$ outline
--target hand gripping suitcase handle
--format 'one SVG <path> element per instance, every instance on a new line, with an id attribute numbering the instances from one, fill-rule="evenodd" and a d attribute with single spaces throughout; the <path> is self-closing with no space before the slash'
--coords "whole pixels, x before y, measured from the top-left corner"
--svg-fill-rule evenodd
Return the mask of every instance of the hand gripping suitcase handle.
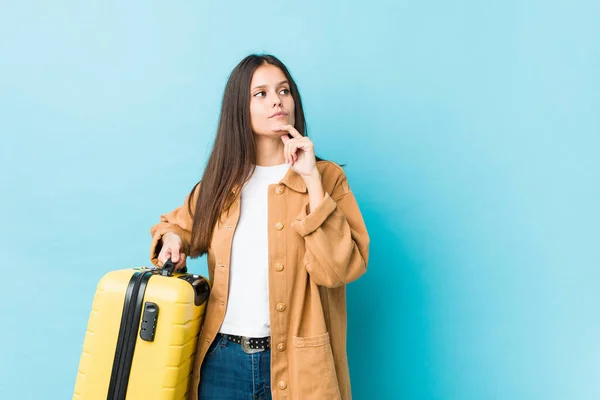
<path id="1" fill-rule="evenodd" d="M 165 262 L 165 263 L 163 267 L 162 266 L 161 275 L 164 276 L 171 276 L 175 270 L 175 265 L 170 258 Z M 182 273 L 186 273 L 187 272 L 187 268 L 185 267 L 179 271 Z"/>

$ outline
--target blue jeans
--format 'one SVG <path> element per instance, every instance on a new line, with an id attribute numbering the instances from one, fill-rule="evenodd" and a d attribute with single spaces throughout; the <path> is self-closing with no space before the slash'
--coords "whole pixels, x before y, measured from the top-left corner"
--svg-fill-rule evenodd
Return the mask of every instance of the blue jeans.
<path id="1" fill-rule="evenodd" d="M 199 400 L 258 400 L 271 399 L 270 371 L 270 349 L 251 354 L 245 353 L 240 345 L 229 340 L 222 334 L 218 334 L 210 346 L 202 364 L 200 384 L 198 390 Z"/>

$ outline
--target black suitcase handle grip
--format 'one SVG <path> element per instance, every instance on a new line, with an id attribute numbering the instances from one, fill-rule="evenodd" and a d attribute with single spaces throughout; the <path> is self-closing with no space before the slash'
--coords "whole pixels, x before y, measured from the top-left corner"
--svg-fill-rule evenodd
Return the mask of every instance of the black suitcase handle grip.
<path id="1" fill-rule="evenodd" d="M 172 261 L 170 257 L 165 263 L 162 268 L 161 273 L 162 276 L 171 276 L 175 270 L 175 265 Z M 187 271 L 187 267 L 183 267 L 179 272 L 184 273 L 188 272 Z"/>

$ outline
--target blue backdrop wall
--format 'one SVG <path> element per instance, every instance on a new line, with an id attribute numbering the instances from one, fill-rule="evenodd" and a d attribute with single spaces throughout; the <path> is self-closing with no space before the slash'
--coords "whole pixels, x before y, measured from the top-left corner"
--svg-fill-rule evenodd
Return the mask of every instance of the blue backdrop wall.
<path id="1" fill-rule="evenodd" d="M 1 1 L 0 10 L 0 191 L 2 276 L 0 294 L 0 399 L 68 399 L 72 392 L 95 285 L 107 270 L 148 264 L 149 229 L 161 213 L 178 206 L 202 172 L 215 132 L 222 93 L 229 71 L 250 52 L 271 52 L 284 60 L 297 80 L 305 103 L 310 134 L 320 155 L 343 163 L 371 234 L 371 257 L 368 274 L 348 287 L 350 365 L 355 399 L 600 399 L 600 285 L 600 201 L 600 77 L 599 2 L 590 1 L 374 1 L 332 2 L 153 2 Z M 192 261 L 191 270 L 205 273 L 205 258 Z"/>

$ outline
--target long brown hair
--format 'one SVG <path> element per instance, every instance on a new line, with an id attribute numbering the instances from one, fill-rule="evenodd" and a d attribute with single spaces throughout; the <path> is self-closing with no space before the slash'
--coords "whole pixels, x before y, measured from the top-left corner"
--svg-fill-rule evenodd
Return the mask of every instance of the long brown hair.
<path id="1" fill-rule="evenodd" d="M 295 103 L 295 127 L 303 136 L 307 136 L 305 118 L 300 95 L 296 84 L 285 65 L 273 55 L 259 55 L 253 54 L 246 57 L 233 69 L 225 87 L 216 138 L 201 181 L 195 185 L 190 194 L 190 200 L 197 196 L 195 210 L 191 210 L 193 201 L 189 202 L 190 207 L 189 211 L 193 221 L 190 250 L 190 257 L 197 257 L 207 253 L 215 226 L 220 215 L 229 210 L 236 197 L 232 191 L 235 187 L 242 187 L 246 180 L 253 173 L 256 162 L 256 151 L 250 116 L 250 86 L 253 75 L 257 68 L 264 64 L 270 64 L 279 67 L 290 84 L 290 91 Z M 321 157 L 316 157 L 316 161 L 322 161 Z"/>

